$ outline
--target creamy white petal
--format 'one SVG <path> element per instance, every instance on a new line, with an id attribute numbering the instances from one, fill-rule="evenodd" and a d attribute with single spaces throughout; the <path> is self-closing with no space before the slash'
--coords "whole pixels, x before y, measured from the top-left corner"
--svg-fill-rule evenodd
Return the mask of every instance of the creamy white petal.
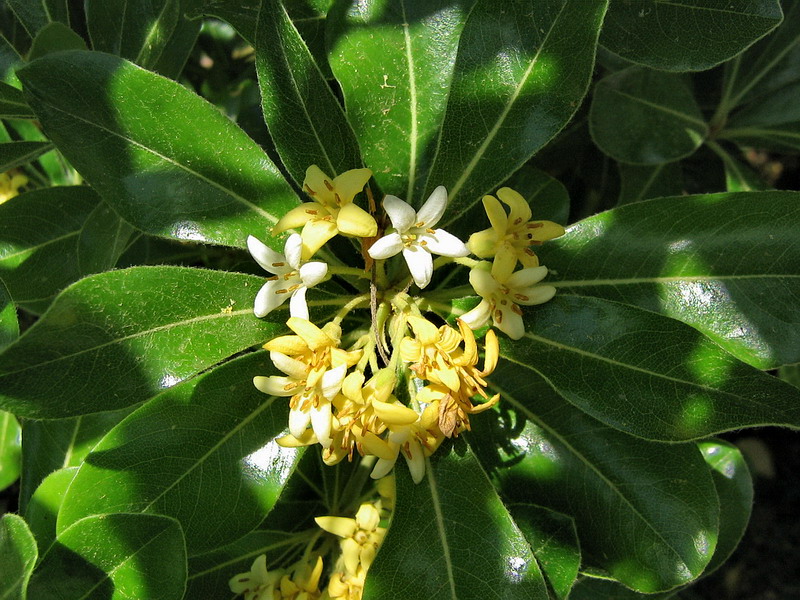
<path id="1" fill-rule="evenodd" d="M 374 259 L 386 259 L 399 253 L 404 248 L 403 243 L 399 233 L 395 232 L 384 236 L 376 241 L 369 249 L 368 254 Z"/>
<path id="2" fill-rule="evenodd" d="M 408 266 L 410 272 L 414 281 L 419 288 L 425 288 L 430 282 L 433 271 L 433 260 L 431 254 L 416 244 L 403 248 L 403 256 Z"/>
<path id="3" fill-rule="evenodd" d="M 413 226 L 417 220 L 417 213 L 409 204 L 397 197 L 392 195 L 387 195 L 383 201 L 384 208 L 392 223 L 393 227 L 400 232 L 404 232 Z"/>
<path id="4" fill-rule="evenodd" d="M 385 476 L 389 474 L 392 470 L 395 464 L 398 455 L 395 455 L 394 459 L 390 460 L 382 458 L 379 458 L 376 462 L 374 467 L 370 475 L 372 479 L 380 479 Z"/>
<path id="5" fill-rule="evenodd" d="M 294 317 L 306 320 L 309 320 L 309 313 L 306 298 L 306 294 L 307 288 L 303 286 L 297 289 L 291 294 L 290 305 L 289 307 L 290 311 L 290 317 Z"/>
<path id="6" fill-rule="evenodd" d="M 289 415 L 289 430 L 292 435 L 297 438 L 301 437 L 311 421 L 311 416 L 308 412 L 296 409 L 291 409 Z"/>
<path id="7" fill-rule="evenodd" d="M 296 270 L 300 268 L 302 249 L 302 236 L 298 233 L 292 233 L 286 241 L 284 248 L 284 252 L 286 260 L 292 269 Z"/>
<path id="8" fill-rule="evenodd" d="M 300 387 L 297 381 L 287 377 L 279 376 L 272 376 L 268 377 L 260 376 L 253 377 L 254 386 L 260 391 L 267 394 L 275 396 L 285 397 L 294 395 Z"/>
<path id="9" fill-rule="evenodd" d="M 410 455 L 410 458 L 404 454 L 409 468 L 410 473 L 415 484 L 421 483 L 425 473 L 425 460 L 422 448 L 417 440 L 413 439 L 409 443 L 408 447 Z"/>
<path id="10" fill-rule="evenodd" d="M 321 385 L 321 390 L 324 397 L 329 401 L 333 399 L 340 390 L 346 374 L 347 367 L 344 365 L 340 365 L 340 366 L 325 372 L 322 378 Z"/>
<path id="11" fill-rule="evenodd" d="M 299 274 L 302 281 L 305 286 L 310 288 L 318 284 L 327 276 L 328 266 L 325 262 L 315 262 L 317 261 L 307 263 L 299 267 Z"/>
<path id="12" fill-rule="evenodd" d="M 450 257 L 463 257 L 468 255 L 469 251 L 465 244 L 457 237 L 441 229 L 436 229 L 433 234 L 426 232 L 418 234 L 417 243 L 424 246 L 426 250 L 435 254 Z"/>
<path id="13" fill-rule="evenodd" d="M 546 266 L 539 266 L 537 267 L 525 268 L 511 274 L 505 282 L 510 289 L 518 289 L 530 287 L 543 279 L 547 274 L 548 270 Z"/>
<path id="14" fill-rule="evenodd" d="M 310 417 L 313 430 L 319 442 L 324 448 L 328 448 L 331 444 L 332 440 L 330 435 L 331 429 L 331 404 L 328 402 L 322 402 L 319 408 L 312 406 L 310 412 Z"/>
<path id="15" fill-rule="evenodd" d="M 301 361 L 292 358 L 281 352 L 272 350 L 270 353 L 270 358 L 275 367 L 293 379 L 298 381 L 305 379 L 309 369 L 307 365 Z"/>
<path id="16" fill-rule="evenodd" d="M 477 268 L 473 268 L 470 272 L 469 279 L 471 285 L 478 295 L 484 298 L 487 298 L 499 290 L 499 285 L 489 271 Z"/>
<path id="17" fill-rule="evenodd" d="M 277 281 L 269 281 L 262 286 L 257 295 L 254 302 L 254 315 L 260 318 L 265 316 L 288 299 L 289 293 L 276 294 L 277 290 L 286 288 L 286 283 L 282 279 Z"/>
<path id="18" fill-rule="evenodd" d="M 261 267 L 270 273 L 275 274 L 281 274 L 291 270 L 284 256 L 268 247 L 268 246 L 250 234 L 247 239 L 247 243 L 248 249 L 251 255 Z M 274 266 L 276 264 L 283 265 L 278 267 Z"/>
<path id="19" fill-rule="evenodd" d="M 547 285 L 538 285 L 530 288 L 519 290 L 514 290 L 513 299 L 518 304 L 530 306 L 544 303 L 552 299 L 556 292 L 556 287 Z"/>
<path id="20" fill-rule="evenodd" d="M 420 227 L 431 228 L 440 220 L 446 208 L 448 200 L 446 188 L 443 186 L 439 186 L 433 190 L 429 197 L 417 213 L 416 217 Z"/>
<path id="21" fill-rule="evenodd" d="M 500 321 L 495 314 L 494 325 L 499 329 L 505 333 L 512 339 L 516 340 L 522 338 L 525 332 L 522 316 L 507 307 L 497 306 L 500 313 Z"/>
<path id="22" fill-rule="evenodd" d="M 462 320 L 472 329 L 477 329 L 486 324 L 491 314 L 490 305 L 488 301 L 482 300 L 476 307 L 459 317 Z"/>

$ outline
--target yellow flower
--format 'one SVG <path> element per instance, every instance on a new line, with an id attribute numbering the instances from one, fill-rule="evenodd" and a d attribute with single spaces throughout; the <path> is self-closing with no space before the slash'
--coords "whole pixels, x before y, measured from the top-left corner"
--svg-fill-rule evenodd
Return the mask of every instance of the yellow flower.
<path id="1" fill-rule="evenodd" d="M 12 170 L 0 174 L 0 204 L 5 202 L 18 195 L 20 188 L 24 187 L 28 182 L 28 178 L 23 174 Z"/>
<path id="2" fill-rule="evenodd" d="M 491 195 L 484 196 L 483 203 L 492 227 L 474 234 L 469 239 L 467 245 L 470 251 L 480 258 L 494 257 L 492 273 L 497 279 L 502 281 L 512 273 L 518 261 L 528 268 L 539 266 L 538 258 L 530 247 L 563 235 L 565 231 L 562 226 L 550 221 L 530 221 L 532 215 L 529 205 L 519 193 L 506 187 L 498 190 L 497 195 L 510 209 L 508 216 L 499 201 Z"/>
<path id="3" fill-rule="evenodd" d="M 377 224 L 374 217 L 352 202 L 355 195 L 362 191 L 372 174 L 370 170 L 365 168 L 349 170 L 332 179 L 313 164 L 307 170 L 303 188 L 314 199 L 291 210 L 278 221 L 272 231 L 273 235 L 295 228 L 303 227 L 302 232 L 303 249 L 302 260 L 307 260 L 324 244 L 338 233 L 360 237 L 371 237 L 377 235 Z"/>
<path id="4" fill-rule="evenodd" d="M 327 589 L 327 593 L 330 600 L 361 600 L 366 576 L 366 571 L 361 569 L 357 575 L 352 575 L 346 572 L 337 572 L 332 574 Z"/>
<path id="5" fill-rule="evenodd" d="M 315 518 L 316 523 L 324 530 L 341 538 L 340 547 L 342 554 L 342 559 L 346 572 L 352 576 L 358 575 L 359 569 L 367 570 L 374 560 L 378 547 L 385 536 L 386 530 L 380 526 L 380 512 L 372 503 L 362 503 L 359 508 L 354 519 L 350 518 L 334 516 L 324 516 Z"/>
<path id="6" fill-rule="evenodd" d="M 316 600 L 320 598 L 319 581 L 322 572 L 323 564 L 321 557 L 317 557 L 313 565 L 301 561 L 288 569 L 279 569 L 268 571 L 266 565 L 266 555 L 260 555 L 253 563 L 250 571 L 239 574 L 230 579 L 229 586 L 233 594 L 244 594 L 243 600 Z"/>

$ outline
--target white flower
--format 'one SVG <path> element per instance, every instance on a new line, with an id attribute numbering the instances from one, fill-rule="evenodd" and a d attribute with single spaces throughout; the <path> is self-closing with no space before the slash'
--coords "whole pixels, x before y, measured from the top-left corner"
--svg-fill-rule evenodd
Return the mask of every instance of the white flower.
<path id="1" fill-rule="evenodd" d="M 469 254 L 467 247 L 461 240 L 441 229 L 432 229 L 441 218 L 447 205 L 447 193 L 444 186 L 439 186 L 432 193 L 420 209 L 416 211 L 408 204 L 396 196 L 387 195 L 383 201 L 383 206 L 393 225 L 385 236 L 376 241 L 369 249 L 369 255 L 374 259 L 386 259 L 402 252 L 415 283 L 419 288 L 423 288 L 429 284 L 433 273 L 433 261 L 431 254 L 453 257 L 463 257 Z"/>
<path id="2" fill-rule="evenodd" d="M 492 316 L 495 326 L 513 339 L 520 339 L 525 333 L 521 310 L 518 305 L 534 305 L 546 302 L 554 296 L 556 289 L 548 285 L 536 285 L 547 275 L 547 268 L 543 266 L 522 269 L 513 273 L 502 281 L 498 281 L 490 271 L 490 263 L 483 261 L 470 271 L 470 282 L 474 289 L 483 299 L 475 308 L 460 317 L 471 329 L 482 327 Z"/>
<path id="3" fill-rule="evenodd" d="M 253 236 L 248 236 L 247 243 L 249 251 L 258 264 L 268 272 L 273 274 L 258 292 L 254 304 L 254 312 L 257 317 L 263 317 L 285 302 L 290 297 L 290 316 L 308 320 L 309 316 L 306 300 L 306 290 L 322 281 L 327 274 L 327 265 L 322 262 L 308 262 L 302 265 L 302 238 L 299 234 L 294 233 L 286 241 L 283 255 L 273 250 Z"/>

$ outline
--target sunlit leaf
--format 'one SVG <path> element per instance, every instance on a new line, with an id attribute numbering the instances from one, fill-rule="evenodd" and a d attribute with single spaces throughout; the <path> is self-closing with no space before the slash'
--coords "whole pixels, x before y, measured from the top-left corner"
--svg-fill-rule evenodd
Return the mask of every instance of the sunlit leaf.
<path id="1" fill-rule="evenodd" d="M 0 352 L 9 344 L 18 338 L 19 334 L 19 325 L 15 306 L 11 297 L 1 278 L 0 281 Z"/>
<path id="2" fill-rule="evenodd" d="M 67 490 L 77 471 L 77 467 L 67 467 L 52 472 L 43 480 L 31 497 L 25 515 L 30 525 L 30 529 L 41 548 L 46 549 L 56 540 L 56 527 L 57 515 Z"/>
<path id="3" fill-rule="evenodd" d="M 25 600 L 28 582 L 38 555 L 37 545 L 25 521 L 17 515 L 12 513 L 5 513 L 0 520 L 0 575 L 0 597 L 12 600 Z M 31 600 L 35 597 L 31 596 Z"/>
<path id="4" fill-rule="evenodd" d="M 0 490 L 3 490 L 16 481 L 20 473 L 21 461 L 21 444 L 20 427 L 14 415 L 0 410 Z"/>

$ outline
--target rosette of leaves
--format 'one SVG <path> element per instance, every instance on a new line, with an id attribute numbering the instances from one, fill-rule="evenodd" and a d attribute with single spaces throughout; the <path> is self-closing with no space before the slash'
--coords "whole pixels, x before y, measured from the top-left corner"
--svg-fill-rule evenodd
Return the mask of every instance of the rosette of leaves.
<path id="1" fill-rule="evenodd" d="M 438 184 L 449 189 L 448 231 L 474 232 L 482 195 L 509 184 L 531 201 L 536 215 L 569 225 L 567 234 L 539 254 L 559 292 L 553 301 L 526 312 L 526 337 L 501 342 L 501 364 L 489 382 L 501 405 L 433 456 L 419 485 L 398 465 L 396 504 L 389 531 L 367 578 L 364 598 L 566 598 L 630 597 L 675 591 L 717 567 L 736 546 L 749 516 L 751 481 L 737 449 L 714 436 L 754 425 L 800 426 L 800 391 L 764 371 L 800 362 L 800 193 L 770 190 L 739 152 L 748 146 L 797 151 L 797 7 L 772 0 L 708 2 L 526 0 L 202 1 L 87 0 L 83 8 L 60 0 L 5 0 L 0 41 L 0 146 L 4 169 L 20 169 L 30 180 L 23 193 L 0 205 L 0 474 L 21 472 L 18 515 L 5 515 L 0 530 L 0 596 L 26 598 L 228 598 L 227 580 L 264 553 L 277 565 L 289 562 L 310 538 L 315 514 L 342 514 L 359 496 L 364 477 L 357 461 L 324 468 L 315 452 L 281 449 L 273 440 L 284 433 L 288 407 L 252 388 L 251 380 L 272 368 L 258 345 L 285 330 L 285 317 L 254 318 L 251 303 L 263 280 L 243 251 L 249 233 L 280 249 L 282 241 L 268 235 L 277 218 L 299 202 L 304 169 L 314 163 L 331 175 L 366 165 L 375 172 L 373 189 L 419 205 Z M 434 279 L 429 288 L 443 319 L 462 313 L 478 300 L 457 295 L 468 274 L 457 268 Z M 353 290 L 336 281 L 309 292 L 313 313 L 334 312 Z M 620 205 L 598 213 L 610 195 L 595 176 L 597 164 L 619 173 Z M 356 250 L 344 243 L 333 252 L 345 264 Z M 712 156 L 702 176 L 690 177 L 694 162 Z"/>

